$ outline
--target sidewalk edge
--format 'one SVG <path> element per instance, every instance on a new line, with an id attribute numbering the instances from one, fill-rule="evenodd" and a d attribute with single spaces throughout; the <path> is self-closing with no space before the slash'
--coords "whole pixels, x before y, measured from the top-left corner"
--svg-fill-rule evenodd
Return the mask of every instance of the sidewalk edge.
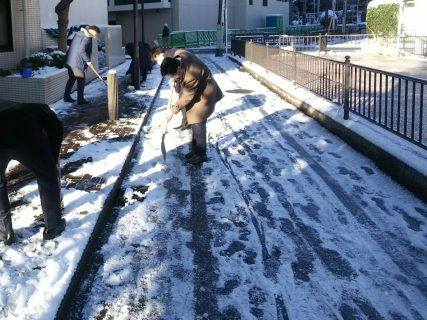
<path id="1" fill-rule="evenodd" d="M 70 305 L 74 298 L 78 288 L 85 276 L 86 265 L 88 266 L 92 255 L 100 234 L 107 219 L 111 212 L 123 181 L 131 167 L 131 161 L 134 156 L 136 148 L 140 140 L 140 135 L 143 127 L 146 123 L 153 107 L 154 102 L 159 94 L 164 78 L 162 78 L 155 93 L 148 106 L 140 126 L 136 134 L 119 175 L 105 201 L 102 209 L 95 224 L 94 228 L 80 259 L 66 291 L 59 306 L 54 319 L 66 319 L 67 317 Z"/>

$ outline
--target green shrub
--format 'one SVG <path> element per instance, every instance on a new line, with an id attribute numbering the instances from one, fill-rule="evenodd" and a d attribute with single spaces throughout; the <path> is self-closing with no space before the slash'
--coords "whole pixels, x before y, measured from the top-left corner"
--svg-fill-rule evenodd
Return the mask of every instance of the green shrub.
<path id="1" fill-rule="evenodd" d="M 49 66 L 59 68 L 63 68 L 65 65 L 65 54 L 62 52 L 51 48 L 47 48 L 40 52 L 36 53 L 28 57 L 23 58 L 20 62 L 20 66 L 32 66 L 33 70 L 37 70 L 42 67 Z"/>
<path id="2" fill-rule="evenodd" d="M 4 77 L 8 76 L 12 74 L 13 73 L 8 70 L 0 68 L 0 77 Z"/>
<path id="3" fill-rule="evenodd" d="M 399 4 L 386 4 L 384 5 L 379 5 L 379 7 L 369 8 L 367 14 L 367 26 L 370 31 L 377 35 L 389 36 L 393 36 L 397 35 L 398 29 Z"/>

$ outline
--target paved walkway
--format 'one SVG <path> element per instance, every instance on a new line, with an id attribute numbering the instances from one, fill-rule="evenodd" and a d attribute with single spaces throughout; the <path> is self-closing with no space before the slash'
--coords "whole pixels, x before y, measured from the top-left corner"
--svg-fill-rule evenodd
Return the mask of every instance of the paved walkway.
<path id="1" fill-rule="evenodd" d="M 402 319 L 411 312 L 420 318 L 425 314 L 424 302 L 423 269 L 426 254 L 419 243 L 424 233 L 425 205 L 417 200 L 415 211 L 405 208 L 416 202 L 394 196 L 384 200 L 382 189 L 385 185 L 370 164 L 356 160 L 360 167 L 353 167 L 354 156 L 343 160 L 341 143 L 333 137 L 317 139 L 330 133 L 313 134 L 313 121 L 304 119 L 293 107 L 283 108 L 283 102 L 255 82 L 252 95 L 243 94 L 237 98 L 231 94 L 223 102 L 223 111 L 219 107 L 215 122 L 216 134 L 210 136 L 213 154 L 202 175 L 182 165 L 182 143 L 178 143 L 168 157 L 169 161 L 176 162 L 174 176 L 163 183 L 157 183 L 157 189 L 164 193 L 143 202 L 149 214 L 156 208 L 154 201 L 161 200 L 163 208 L 169 208 L 177 220 L 171 227 L 180 226 L 183 230 L 191 226 L 193 251 L 206 258 L 196 262 L 195 270 L 197 274 L 208 276 L 197 279 L 195 286 L 197 315 L 204 316 L 205 310 L 219 315 L 218 305 L 228 307 L 221 311 L 226 318 L 232 319 L 234 314 L 281 319 L 326 318 L 325 314 L 340 314 L 345 318 L 382 318 L 387 315 Z M 64 187 L 81 191 L 79 203 L 69 197 L 67 207 L 70 224 L 63 236 L 73 240 L 84 221 L 97 217 L 99 207 L 77 209 L 83 201 L 101 205 L 112 188 L 110 182 L 119 176 L 79 174 L 77 168 L 96 160 L 96 153 L 103 147 L 93 141 L 133 141 L 141 122 L 141 109 L 145 112 L 148 99 L 133 99 L 126 94 L 127 85 L 124 78 L 120 78 L 120 90 L 121 120 L 114 124 L 107 121 L 107 104 L 105 87 L 95 86 L 87 91 L 89 100 L 91 90 L 98 90 L 91 104 L 86 106 L 73 105 L 58 111 L 67 133 L 62 150 Z M 58 244 L 58 249 L 40 248 L 38 239 L 23 233 L 37 233 L 26 229 L 20 232 L 26 236 L 19 247 L 32 253 L 33 270 L 44 270 L 52 250 L 61 251 L 67 243 Z M 243 89 L 236 84 L 253 80 L 238 73 L 232 79 L 226 79 L 235 66 L 225 67 L 217 66 L 212 59 L 207 59 L 213 69 L 217 68 L 223 87 L 227 82 L 230 93 Z M 387 261 L 384 277 L 371 282 L 384 281 L 372 290 L 365 287 L 368 276 L 378 269 L 375 261 Z M 399 295 L 417 306 L 413 311 L 410 305 L 396 306 L 381 299 L 383 291 L 392 296 Z M 142 242 L 141 251 L 131 249 L 135 239 L 123 237 L 119 242 L 125 241 L 124 254 L 146 252 L 147 243 Z M 168 238 L 152 237 L 153 233 L 147 233 L 155 253 L 159 252 L 159 244 L 169 244 Z M 146 170 L 137 169 L 143 173 L 155 168 L 160 157 L 152 158 L 143 156 Z M 216 270 L 228 270 L 223 278 L 224 287 L 217 288 Z M 188 201 L 179 201 L 188 197 L 186 186 L 190 186 L 199 192 Z M 147 185 L 163 172 L 151 174 L 149 180 L 133 181 L 139 184 Z M 370 185 L 364 183 L 365 179 L 376 181 L 381 188 L 372 192 Z M 198 219 L 197 212 L 214 212 L 207 221 Z M 356 232 L 353 222 L 364 227 L 362 242 Z M 326 186 L 331 189 L 329 201 L 315 195 L 325 193 Z M 178 194 L 178 201 L 170 200 L 171 206 L 164 205 L 170 194 Z M 160 235 L 176 235 L 175 229 L 158 231 Z M 253 117 L 254 113 L 268 120 L 266 125 Z M 356 254 L 351 254 L 350 248 L 363 242 Z M 157 149 L 159 139 L 145 139 Z M 344 188 L 335 182 L 334 172 L 338 173 Z M 185 210 L 187 215 L 181 215 L 184 204 L 198 210 Z M 363 284 L 363 294 L 359 294 L 354 283 Z M 400 234 L 419 234 L 406 241 Z M 400 287 L 387 285 L 394 276 Z M 360 251 L 366 255 L 369 264 L 363 265 Z M 346 250 L 336 250 L 338 238 Z M 176 252 L 160 251 L 169 253 L 161 256 L 174 258 Z M 400 235 L 384 232 L 395 227 Z M 246 298 L 244 307 L 237 308 L 242 297 Z M 141 254 L 141 262 L 148 263 L 152 261 Z M 231 193 L 230 186 L 238 186 L 241 190 Z M 126 225 L 134 227 L 138 220 L 130 220 Z M 335 208 L 338 216 L 331 215 L 328 208 Z M 214 249 L 210 250 L 208 240 L 214 239 Z M 415 254 L 420 267 L 412 265 Z M 271 208 L 264 204 L 266 197 L 271 201 Z M 186 275 L 187 270 L 175 269 L 181 275 Z M 289 170 L 284 180 L 280 170 Z M 208 222 L 219 228 L 208 230 Z M 296 281 L 285 281 L 292 273 Z M 303 163 L 303 155 L 309 155 L 309 161 Z M 23 270 L 18 268 L 10 274 L 19 274 Z M 332 171 L 331 161 L 339 164 Z M 335 296 L 337 289 L 342 289 L 342 295 Z M 411 299 L 413 292 L 417 292 L 417 300 Z M 328 170 L 320 168 L 321 159 Z M 396 217 L 394 223 L 388 223 L 391 216 Z M 187 250 L 188 241 L 183 241 L 183 248 Z M 312 278 L 314 286 L 305 286 Z M 296 140 L 301 140 L 305 147 L 300 147 Z M 34 274 L 27 274 L 33 284 Z M 253 181 L 253 177 L 261 177 L 260 182 Z M 310 303 L 300 297 L 311 297 Z M 223 217 L 223 212 L 231 212 L 228 217 Z M 217 260 L 230 266 L 226 269 Z M 301 198 L 302 189 L 308 196 Z M 33 244 L 34 252 L 26 249 Z M 163 100 L 157 103 L 159 108 L 164 104 Z M 408 288 L 415 283 L 418 289 Z M 253 266 L 262 266 L 254 272 Z M 368 219 L 365 210 L 373 217 Z M 121 259 L 126 266 L 129 260 Z M 140 272 L 142 277 L 150 273 Z M 220 192 L 214 189 L 215 182 Z M 252 217 L 247 222 L 243 217 Z M 348 227 L 349 232 L 340 232 Z M 183 186 L 178 182 L 185 179 Z"/>

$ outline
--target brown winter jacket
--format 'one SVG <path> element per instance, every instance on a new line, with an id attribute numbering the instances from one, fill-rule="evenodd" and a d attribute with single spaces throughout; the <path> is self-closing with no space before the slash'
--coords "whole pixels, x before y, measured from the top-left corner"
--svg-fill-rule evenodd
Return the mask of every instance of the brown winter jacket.
<path id="1" fill-rule="evenodd" d="M 165 52 L 165 57 L 173 57 L 181 59 L 181 66 L 175 81 L 179 92 L 179 100 L 174 104 L 173 108 L 180 110 L 186 107 L 187 120 L 188 124 L 192 124 L 199 123 L 207 119 L 213 112 L 215 108 L 215 104 L 223 98 L 223 93 L 214 79 L 209 69 L 201 60 L 191 53 L 182 49 L 171 49 Z"/>

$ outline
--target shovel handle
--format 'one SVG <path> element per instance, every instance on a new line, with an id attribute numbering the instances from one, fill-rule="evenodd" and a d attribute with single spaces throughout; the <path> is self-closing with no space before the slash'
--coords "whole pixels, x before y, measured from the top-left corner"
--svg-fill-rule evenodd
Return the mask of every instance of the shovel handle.
<path id="1" fill-rule="evenodd" d="M 93 66 L 92 64 L 88 64 L 90 67 L 101 81 L 106 85 L 107 85 L 107 84 L 103 78 L 101 76 L 96 70 Z"/>

